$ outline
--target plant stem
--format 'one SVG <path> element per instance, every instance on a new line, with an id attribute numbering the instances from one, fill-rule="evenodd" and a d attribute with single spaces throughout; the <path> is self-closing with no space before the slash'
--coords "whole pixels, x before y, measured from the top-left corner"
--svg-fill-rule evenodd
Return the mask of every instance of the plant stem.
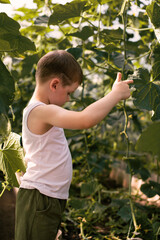
<path id="1" fill-rule="evenodd" d="M 159 227 L 156 234 L 156 240 L 158 240 L 158 237 L 160 233 L 160 227 Z"/>
<path id="2" fill-rule="evenodd" d="M 152 31 L 154 29 L 150 28 L 142 28 L 140 29 L 131 27 L 127 27 L 127 29 L 130 29 L 136 31 L 146 31 L 151 30 Z"/>
<path id="3" fill-rule="evenodd" d="M 98 26 L 97 39 L 97 48 L 100 44 L 100 34 L 101 20 L 101 5 L 99 5 L 99 13 L 98 22 Z"/>
<path id="4" fill-rule="evenodd" d="M 133 223 L 132 218 L 129 226 L 129 228 L 127 238 L 127 240 L 129 239 L 129 236 L 131 231 L 132 221 Z"/>
<path id="5" fill-rule="evenodd" d="M 1 198 L 6 189 L 8 185 L 6 184 L 5 183 L 2 191 L 0 194 L 0 198 Z"/>
<path id="6" fill-rule="evenodd" d="M 124 28 L 123 31 L 124 50 L 124 65 L 122 71 L 122 79 L 125 79 L 125 66 L 127 63 L 127 58 L 126 41 L 126 37 L 127 19 L 127 11 L 129 3 L 129 0 L 125 0 L 123 3 L 123 5 L 121 11 L 122 20 Z M 138 228 L 136 221 L 133 205 L 132 196 L 132 188 L 131 184 L 132 180 L 132 173 L 131 168 L 129 160 L 128 163 L 130 172 L 129 177 L 129 200 L 131 212 L 133 222 L 135 230 L 133 234 L 137 232 Z M 129 138 L 127 132 L 128 121 L 128 117 L 126 109 L 126 101 L 124 101 L 124 107 L 123 105 L 124 111 L 125 123 L 123 133 L 126 139 L 126 147 L 127 145 L 126 152 L 126 159 L 130 160 L 129 159 L 129 147 L 130 143 Z"/>

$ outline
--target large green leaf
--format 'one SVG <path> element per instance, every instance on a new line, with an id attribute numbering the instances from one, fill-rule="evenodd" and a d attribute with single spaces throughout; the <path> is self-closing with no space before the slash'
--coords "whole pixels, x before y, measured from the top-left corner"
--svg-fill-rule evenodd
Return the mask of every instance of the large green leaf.
<path id="1" fill-rule="evenodd" d="M 24 36 L 23 36 L 19 34 L 17 35 L 8 33 L 8 34 L 1 35 L 0 38 L 1 38 L 0 41 L 4 43 L 4 47 L 3 49 L 1 45 L 0 47 L 0 51 L 4 51 L 2 52 L 8 51 L 12 52 L 15 51 L 19 53 L 22 53 L 28 50 L 35 51 L 36 49 L 34 43 L 29 39 Z"/>
<path id="2" fill-rule="evenodd" d="M 81 31 L 77 31 L 72 33 L 66 34 L 66 36 L 73 36 L 81 39 L 85 41 L 86 40 L 91 36 L 95 35 L 94 34 L 94 32 L 93 27 L 92 27 L 87 26 L 83 27 Z"/>
<path id="3" fill-rule="evenodd" d="M 35 55 L 26 56 L 24 60 L 22 62 L 22 67 L 21 78 L 26 77 L 24 76 L 30 75 L 31 72 L 35 63 L 36 65 L 37 63 L 39 59 L 39 58 L 38 54 L 33 54 Z"/>
<path id="4" fill-rule="evenodd" d="M 87 1 L 80 1 L 76 0 L 69 3 L 64 4 L 66 5 L 59 4 L 55 5 L 55 7 L 53 9 L 53 14 L 50 16 L 48 25 L 56 25 L 60 23 L 65 20 L 75 17 L 79 17 L 84 8 L 85 4 L 86 6 Z"/>
<path id="5" fill-rule="evenodd" d="M 150 74 L 147 69 L 144 69 L 140 68 L 136 70 L 133 75 L 129 75 L 128 78 L 134 80 L 134 87 L 137 89 L 133 92 L 134 104 L 135 106 L 141 109 L 145 109 L 151 111 L 149 110 L 154 110 L 154 115 L 152 119 L 155 120 L 156 120 L 160 119 L 160 86 L 152 81 L 150 81 Z"/>
<path id="6" fill-rule="evenodd" d="M 22 53 L 28 50 L 35 51 L 36 51 L 36 48 L 34 43 L 28 38 L 24 36 L 20 35 L 17 40 L 18 44 L 18 52 L 21 53 Z"/>
<path id="7" fill-rule="evenodd" d="M 15 89 L 14 80 L 10 73 L 7 69 L 6 67 L 0 59 L 0 113 L 8 110 L 9 105 L 11 105 L 14 97 L 14 93 Z"/>
<path id="8" fill-rule="evenodd" d="M 156 1 L 152 1 L 152 2 L 151 4 L 147 6 L 146 10 L 149 17 L 151 21 L 155 28 L 159 28 L 160 26 L 160 6 Z"/>
<path id="9" fill-rule="evenodd" d="M 8 17 L 6 13 L 0 13 L 0 35 L 1 35 L 9 33 L 16 35 L 18 35 L 19 34 L 20 24 L 16 21 L 9 17 Z"/>
<path id="10" fill-rule="evenodd" d="M 141 191 L 149 198 L 151 198 L 155 196 L 155 195 L 159 195 L 160 197 L 160 184 L 156 182 L 152 181 L 149 181 L 149 183 L 146 183 L 141 186 Z"/>
<path id="11" fill-rule="evenodd" d="M 23 160 L 23 150 L 20 144 L 20 135 L 17 134 L 12 132 L 9 136 L 6 142 L 2 146 L 0 150 L 0 169 L 5 175 L 6 181 L 13 186 L 18 187 L 19 185 L 16 178 L 15 173 L 19 170 L 25 172 L 25 166 Z"/>
<path id="12" fill-rule="evenodd" d="M 15 52 L 22 53 L 28 50 L 30 50 L 35 51 L 36 49 L 34 43 L 29 39 L 24 36 L 21 35 L 19 31 L 20 27 L 19 23 L 14 20 L 6 15 L 5 13 L 0 13 L 0 51 L 3 52 L 7 51 L 8 52 Z"/>
<path id="13" fill-rule="evenodd" d="M 160 141 L 160 121 L 158 121 L 153 123 L 152 123 L 148 128 L 143 131 L 141 135 L 137 142 L 136 146 L 136 150 L 144 152 L 151 152 L 155 155 L 159 156 L 160 159 L 160 145 L 159 147 Z"/>
<path id="14" fill-rule="evenodd" d="M 128 165 L 127 169 L 127 173 L 133 172 L 132 173 L 132 175 L 139 174 L 139 175 L 144 181 L 150 177 L 150 174 L 148 170 L 142 166 L 145 164 L 141 161 L 139 161 L 139 158 L 126 158 L 125 161 L 126 161 Z"/>

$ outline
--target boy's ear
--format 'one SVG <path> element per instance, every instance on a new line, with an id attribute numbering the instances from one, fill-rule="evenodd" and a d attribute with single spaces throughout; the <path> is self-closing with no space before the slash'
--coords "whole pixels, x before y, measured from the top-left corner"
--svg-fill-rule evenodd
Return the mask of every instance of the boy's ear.
<path id="1" fill-rule="evenodd" d="M 50 83 L 50 89 L 53 91 L 55 91 L 57 87 L 60 82 L 61 81 L 57 78 L 53 78 Z"/>

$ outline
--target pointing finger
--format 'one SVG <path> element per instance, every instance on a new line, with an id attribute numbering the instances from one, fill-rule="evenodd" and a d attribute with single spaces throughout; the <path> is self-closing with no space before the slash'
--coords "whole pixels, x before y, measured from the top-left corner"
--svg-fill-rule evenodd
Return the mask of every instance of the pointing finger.
<path id="1" fill-rule="evenodd" d="M 115 82 L 120 82 L 122 77 L 122 75 L 119 71 L 117 74 L 117 78 L 116 78 Z"/>
<path id="2" fill-rule="evenodd" d="M 133 80 L 124 80 L 126 81 L 122 81 L 127 84 L 132 84 L 133 82 Z"/>

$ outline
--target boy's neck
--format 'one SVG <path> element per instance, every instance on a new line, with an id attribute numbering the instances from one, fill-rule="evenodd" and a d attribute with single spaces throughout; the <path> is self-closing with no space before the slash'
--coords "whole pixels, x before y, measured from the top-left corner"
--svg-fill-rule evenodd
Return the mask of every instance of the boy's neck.
<path id="1" fill-rule="evenodd" d="M 30 101 L 30 103 L 37 102 L 38 101 L 42 102 L 46 104 L 49 104 L 49 101 L 47 97 L 47 94 L 43 94 L 47 92 L 45 91 L 43 91 L 45 90 L 39 87 L 37 85 Z"/>

